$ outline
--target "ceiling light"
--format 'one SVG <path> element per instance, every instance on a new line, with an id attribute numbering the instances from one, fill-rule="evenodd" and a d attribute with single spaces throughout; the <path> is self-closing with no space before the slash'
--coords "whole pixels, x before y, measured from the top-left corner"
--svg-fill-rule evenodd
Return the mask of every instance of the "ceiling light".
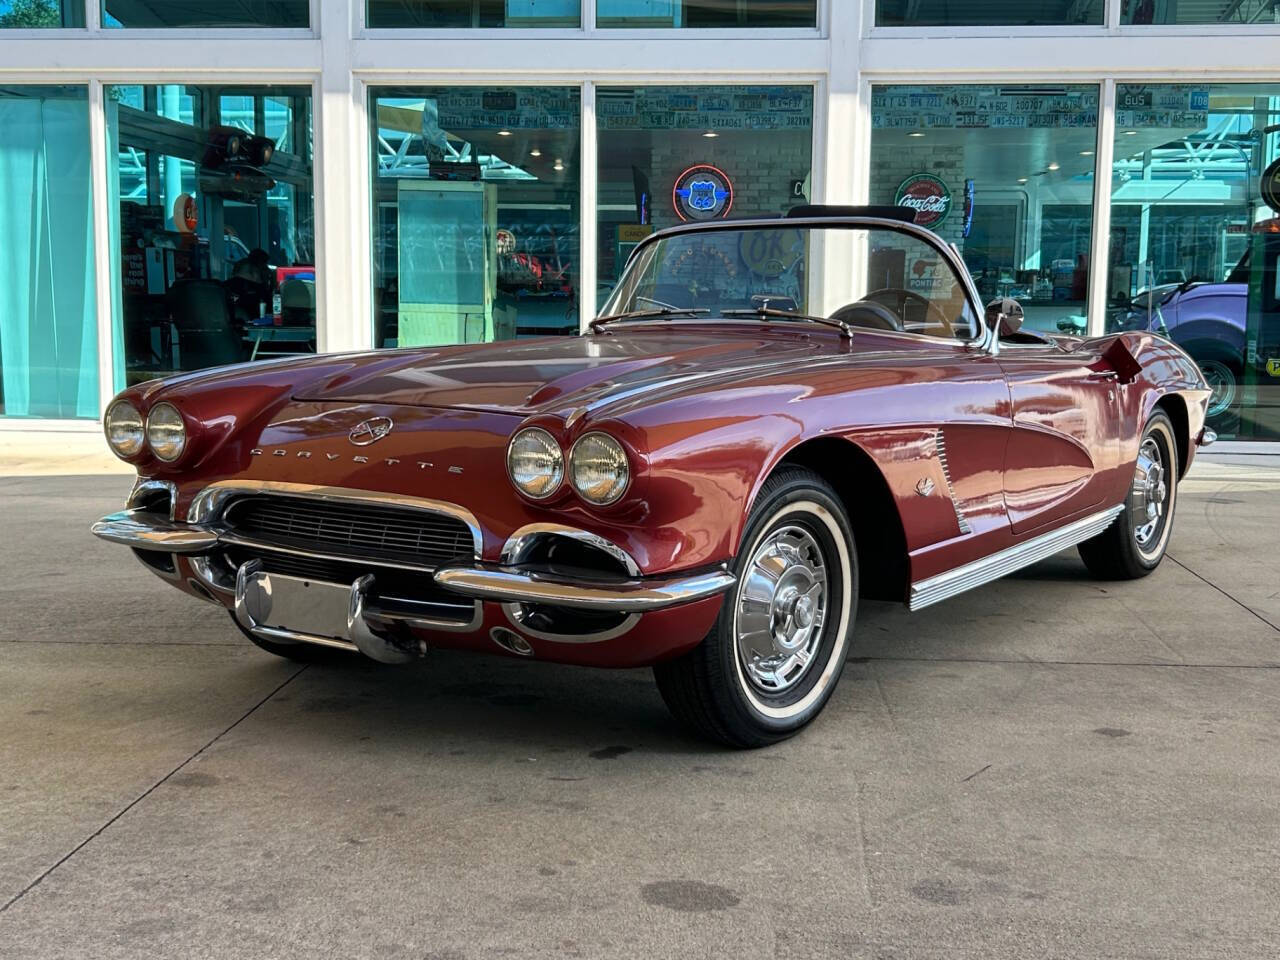
<path id="1" fill-rule="evenodd" d="M 1137 130 L 1128 130 L 1123 132 L 1123 135 L 1132 136 L 1137 134 Z"/>
<path id="2" fill-rule="evenodd" d="M 1024 177 L 1022 177 L 1017 179 L 1018 184 L 1024 184 L 1028 182 L 1028 178 Z"/>
<path id="3" fill-rule="evenodd" d="M 702 136 L 705 138 L 716 138 L 719 136 L 716 132 L 708 130 Z"/>
<path id="4" fill-rule="evenodd" d="M 1047 169 L 1050 171 L 1055 171 L 1060 169 L 1060 165 L 1056 162 L 1052 162 L 1048 164 Z"/>
<path id="5" fill-rule="evenodd" d="M 1080 151 L 1079 155 L 1086 157 L 1094 155 L 1094 151 L 1090 150 L 1084 150 Z"/>
<path id="6" fill-rule="evenodd" d="M 540 149 L 535 146 L 530 152 L 530 156 L 535 157 L 539 157 L 543 155 Z"/>
<path id="7" fill-rule="evenodd" d="M 925 137 L 925 133 L 917 131 L 915 131 L 907 134 L 908 137 L 917 138 Z"/>
<path id="8" fill-rule="evenodd" d="M 502 129 L 498 131 L 498 136 L 507 137 L 512 135 L 511 131 L 506 129 Z"/>
<path id="9" fill-rule="evenodd" d="M 565 167 L 562 160 L 558 159 L 554 162 L 553 169 L 556 171 L 564 171 Z"/>

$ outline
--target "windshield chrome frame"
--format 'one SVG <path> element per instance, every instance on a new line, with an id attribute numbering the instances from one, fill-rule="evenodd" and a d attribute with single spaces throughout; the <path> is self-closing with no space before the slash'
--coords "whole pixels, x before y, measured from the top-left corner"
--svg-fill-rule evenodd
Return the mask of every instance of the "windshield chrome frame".
<path id="1" fill-rule="evenodd" d="M 684 223 L 655 232 L 638 243 L 630 253 L 612 293 L 596 316 L 606 316 L 618 312 L 614 304 L 620 294 L 622 283 L 633 263 L 647 247 L 665 239 L 694 233 L 770 229 L 789 229 L 794 228 L 862 230 L 876 228 L 902 233 L 924 242 L 935 250 L 959 277 L 979 328 L 978 336 L 971 339 L 950 341 L 959 345 L 976 348 L 994 355 L 999 352 L 999 342 L 985 321 L 985 312 L 973 280 L 957 250 L 927 228 L 903 221 L 873 217 L 773 217 L 736 220 L 732 219 Z M 949 339 L 907 332 L 907 336 L 924 336 L 933 339 Z"/>

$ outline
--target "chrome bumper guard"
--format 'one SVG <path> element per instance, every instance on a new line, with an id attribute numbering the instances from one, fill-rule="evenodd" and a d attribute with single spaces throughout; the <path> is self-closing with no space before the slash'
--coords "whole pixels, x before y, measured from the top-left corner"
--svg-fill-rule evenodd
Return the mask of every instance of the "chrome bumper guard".
<path id="1" fill-rule="evenodd" d="M 405 641 L 376 629 L 366 617 L 368 596 L 374 582 L 373 575 L 362 576 L 351 585 L 346 621 L 346 639 L 298 632 L 269 626 L 264 623 L 270 616 L 272 598 L 269 579 L 261 575 L 262 563 L 254 559 L 241 565 L 237 571 L 235 591 L 234 616 L 244 629 L 264 639 L 287 643 L 303 642 L 347 649 L 355 648 L 375 661 L 392 664 L 406 663 L 426 654 L 425 644 Z"/>
<path id="2" fill-rule="evenodd" d="M 737 579 L 724 567 L 676 577 L 609 580 L 580 579 L 506 565 L 446 566 L 433 572 L 434 581 L 441 587 L 468 598 L 494 602 L 538 604 L 604 613 L 630 614 L 652 612 L 716 596 L 733 586 Z M 221 543 L 219 531 L 212 526 L 174 521 L 155 513 L 134 509 L 106 516 L 90 528 L 100 538 L 137 549 L 187 555 L 207 554 Z M 237 577 L 237 617 L 240 613 L 241 585 Z M 358 581 L 353 587 L 353 610 L 356 605 Z M 242 619 L 247 629 L 265 630 L 259 626 L 251 627 Z"/>

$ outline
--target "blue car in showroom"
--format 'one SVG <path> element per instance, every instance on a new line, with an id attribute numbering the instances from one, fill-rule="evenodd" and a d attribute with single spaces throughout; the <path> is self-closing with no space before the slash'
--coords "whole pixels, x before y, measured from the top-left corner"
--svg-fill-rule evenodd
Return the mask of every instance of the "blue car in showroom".
<path id="1" fill-rule="evenodd" d="M 1127 302 L 1108 312 L 1107 329 L 1111 331 L 1146 329 L 1166 337 L 1181 347 L 1196 361 L 1212 391 L 1207 412 L 1207 424 L 1219 433 L 1234 433 L 1238 417 L 1237 405 L 1244 368 L 1250 255 L 1248 250 L 1222 282 L 1209 282 L 1192 279 L 1156 285 L 1143 290 Z M 1071 316 L 1058 321 L 1058 329 L 1064 332 L 1083 334 L 1083 317 Z"/>

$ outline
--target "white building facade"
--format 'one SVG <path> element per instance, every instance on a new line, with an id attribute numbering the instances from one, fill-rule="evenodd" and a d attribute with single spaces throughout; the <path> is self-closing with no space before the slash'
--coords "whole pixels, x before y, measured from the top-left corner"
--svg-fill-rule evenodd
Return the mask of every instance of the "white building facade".
<path id="1" fill-rule="evenodd" d="M 1216 387 L 1213 424 L 1224 438 L 1280 440 L 1280 298 L 1272 166 L 1280 155 L 1280 4 L 1275 0 L 980 0 L 957 12 L 931 0 L 0 0 L 0 431 L 94 431 L 113 393 L 138 380 L 285 353 L 502 340 L 576 331 L 593 316 L 633 245 L 649 232 L 688 218 L 777 215 L 799 202 L 905 204 L 961 250 L 984 298 L 1016 296 L 1034 328 L 1096 334 L 1119 328 L 1145 328 L 1187 346 Z M 752 264 L 690 264 L 690 284 L 721 270 L 753 269 Z"/>

